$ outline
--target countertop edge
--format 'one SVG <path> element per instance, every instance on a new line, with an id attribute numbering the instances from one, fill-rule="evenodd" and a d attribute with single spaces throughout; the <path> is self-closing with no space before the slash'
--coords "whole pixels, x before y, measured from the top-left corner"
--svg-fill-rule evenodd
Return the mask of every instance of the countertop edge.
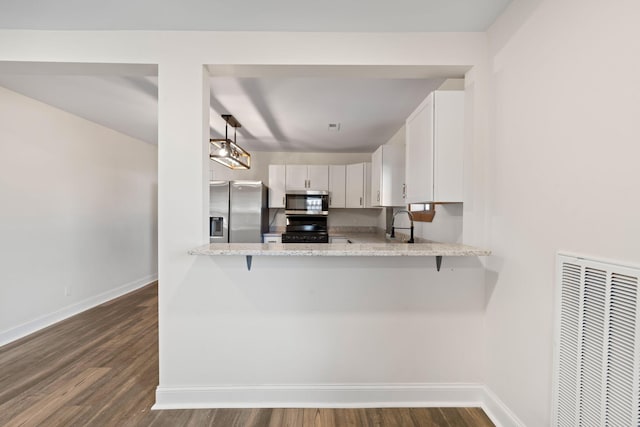
<path id="1" fill-rule="evenodd" d="M 214 243 L 201 246 L 188 251 L 189 255 L 222 256 L 364 256 L 488 256 L 492 254 L 490 250 L 475 247 L 461 244 L 443 243 L 416 243 L 412 244 L 400 243 L 322 243 L 310 244 L 288 243 Z"/>

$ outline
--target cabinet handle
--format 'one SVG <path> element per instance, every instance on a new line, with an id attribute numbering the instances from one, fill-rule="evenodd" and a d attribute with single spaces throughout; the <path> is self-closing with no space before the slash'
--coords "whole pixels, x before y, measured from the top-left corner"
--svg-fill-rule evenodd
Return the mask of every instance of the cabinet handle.
<path id="1" fill-rule="evenodd" d="M 282 204 L 284 207 L 285 203 L 285 198 L 283 195 L 282 200 Z"/>
<path id="2" fill-rule="evenodd" d="M 333 197 L 329 196 L 329 204 L 332 205 L 332 198 Z"/>
<path id="3" fill-rule="evenodd" d="M 360 205 L 361 207 L 363 203 L 363 199 L 361 196 L 360 198 Z"/>
<path id="4" fill-rule="evenodd" d="M 377 200 L 379 203 L 380 199 L 380 192 L 378 189 L 377 194 Z"/>
<path id="5" fill-rule="evenodd" d="M 406 184 L 403 184 L 402 189 L 402 195 L 403 199 L 406 198 Z"/>

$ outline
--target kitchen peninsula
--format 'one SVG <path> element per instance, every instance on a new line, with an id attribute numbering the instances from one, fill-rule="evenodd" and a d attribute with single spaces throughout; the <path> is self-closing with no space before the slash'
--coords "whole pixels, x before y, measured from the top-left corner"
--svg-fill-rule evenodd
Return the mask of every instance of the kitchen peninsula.
<path id="1" fill-rule="evenodd" d="M 440 270 L 441 261 L 443 256 L 490 256 L 491 250 L 455 243 L 424 242 L 420 243 L 404 243 L 375 234 L 366 234 L 362 233 L 349 236 L 350 243 L 313 243 L 309 244 L 293 243 L 215 243 L 202 246 L 190 250 L 188 254 L 195 255 L 224 256 L 247 256 L 247 266 L 251 265 L 250 257 L 255 255 L 260 256 L 323 256 L 327 257 L 364 256 L 384 257 L 403 256 L 436 256 L 437 269 Z"/>

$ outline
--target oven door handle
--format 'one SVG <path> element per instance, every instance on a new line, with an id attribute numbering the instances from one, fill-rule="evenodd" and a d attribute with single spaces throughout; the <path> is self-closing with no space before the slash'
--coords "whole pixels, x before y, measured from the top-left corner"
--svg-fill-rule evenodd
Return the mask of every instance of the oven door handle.
<path id="1" fill-rule="evenodd" d="M 324 216 L 328 216 L 328 211 L 310 210 L 285 210 L 285 214 L 288 215 L 307 215 Z"/>

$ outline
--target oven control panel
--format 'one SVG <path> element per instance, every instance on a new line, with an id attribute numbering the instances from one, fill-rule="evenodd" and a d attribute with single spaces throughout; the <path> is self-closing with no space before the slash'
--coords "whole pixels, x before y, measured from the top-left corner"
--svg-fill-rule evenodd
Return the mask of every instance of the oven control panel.
<path id="1" fill-rule="evenodd" d="M 282 234 L 282 243 L 329 243 L 329 238 L 328 234 L 324 233 L 316 233 L 312 232 L 308 233 L 286 233 L 286 232 Z"/>

